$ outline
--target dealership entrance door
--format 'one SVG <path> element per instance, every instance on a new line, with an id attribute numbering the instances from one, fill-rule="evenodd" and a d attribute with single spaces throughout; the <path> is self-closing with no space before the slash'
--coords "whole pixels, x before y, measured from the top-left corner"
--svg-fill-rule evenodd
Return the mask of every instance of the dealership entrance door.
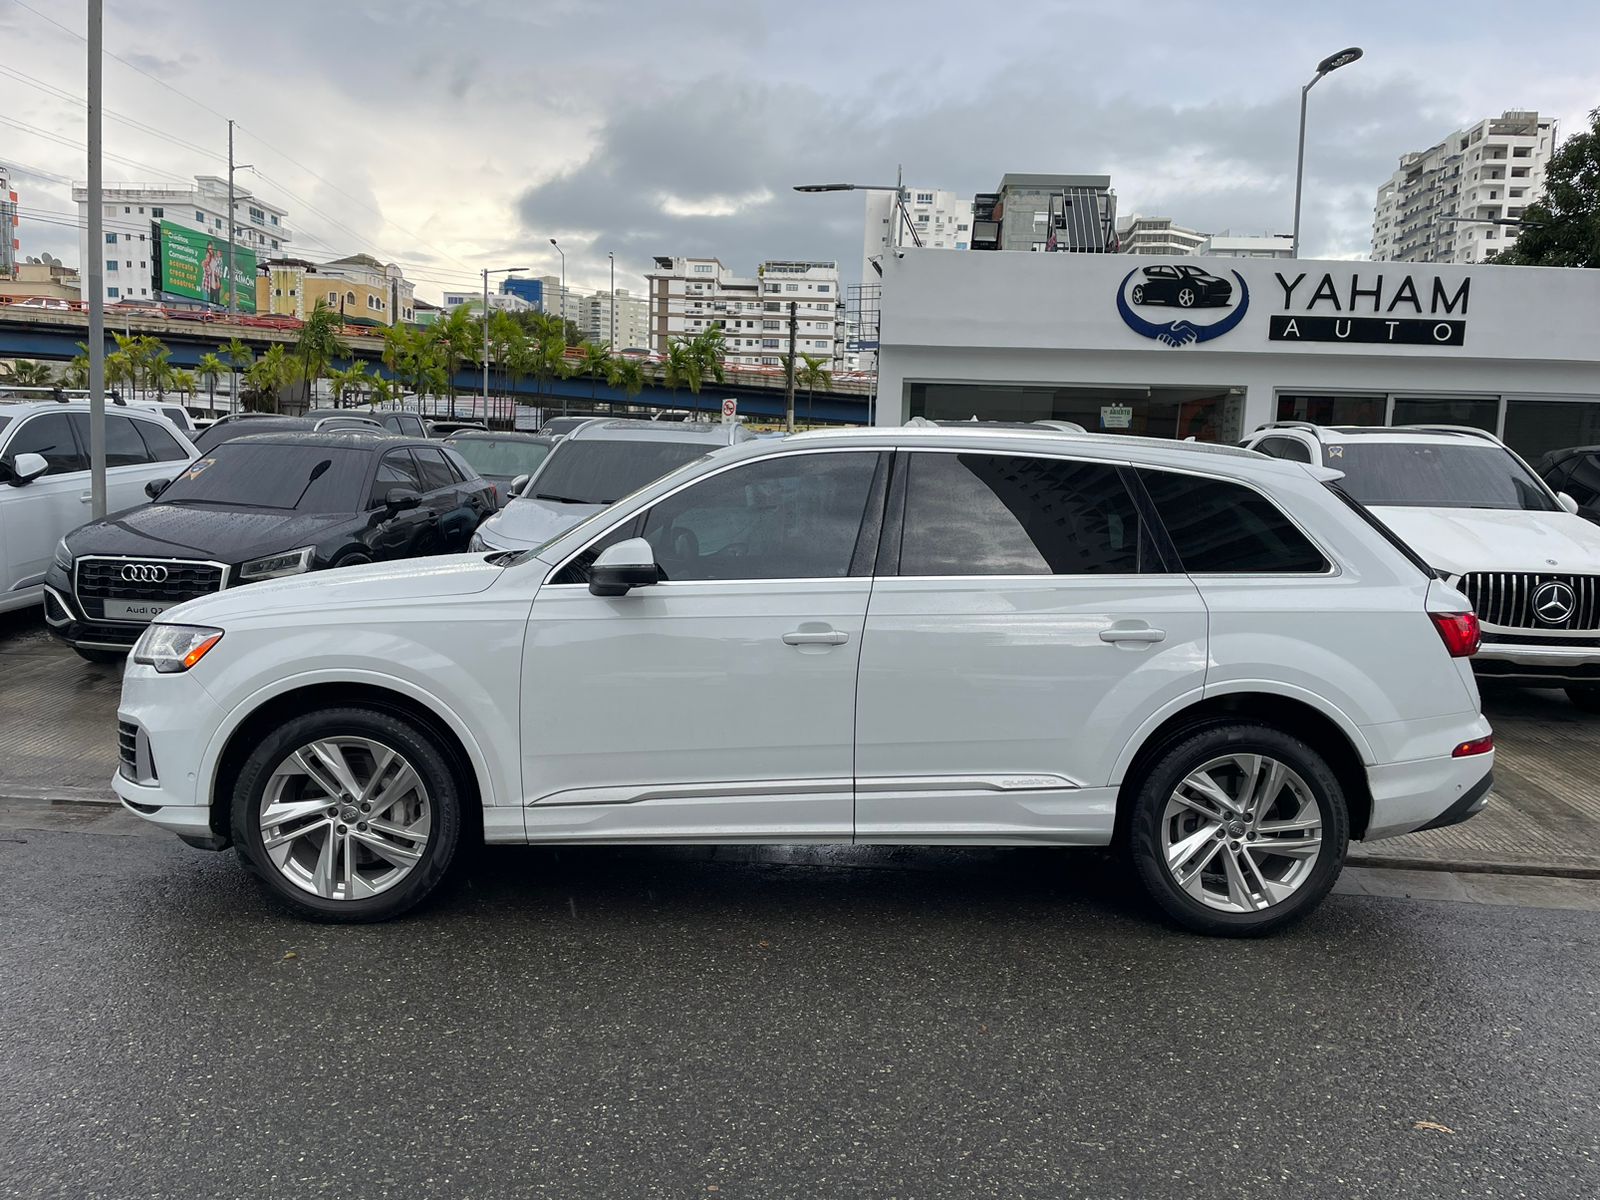
<path id="1" fill-rule="evenodd" d="M 1016 385 L 981 383 L 924 383 L 908 382 L 908 416 L 939 420 L 1029 421 L 1046 420 L 1074 421 L 1091 431 L 1233 443 L 1243 438 L 1244 389 L 1240 387 L 1210 387 L 1095 385 Z"/>

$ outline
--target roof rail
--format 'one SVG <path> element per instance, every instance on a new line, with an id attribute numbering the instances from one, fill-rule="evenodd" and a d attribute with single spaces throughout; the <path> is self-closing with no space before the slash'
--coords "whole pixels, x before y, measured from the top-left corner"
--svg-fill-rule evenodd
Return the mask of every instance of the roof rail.
<path id="1" fill-rule="evenodd" d="M 1409 424 L 1407 425 L 1390 427 L 1396 429 L 1409 429 L 1425 431 L 1456 433 L 1472 436 L 1491 442 L 1497 445 L 1504 445 L 1501 439 L 1493 433 L 1477 427 L 1469 426 L 1442 424 Z"/>
<path id="2" fill-rule="evenodd" d="M 1299 420 L 1275 420 L 1258 425 L 1254 432 L 1272 428 L 1297 428 L 1317 430 L 1322 427 L 1314 422 Z"/>

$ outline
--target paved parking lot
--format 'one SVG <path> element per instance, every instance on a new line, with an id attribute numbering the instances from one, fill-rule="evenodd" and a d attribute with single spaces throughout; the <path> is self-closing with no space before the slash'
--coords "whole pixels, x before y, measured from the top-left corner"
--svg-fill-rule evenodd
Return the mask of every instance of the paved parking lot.
<path id="1" fill-rule="evenodd" d="M 1445 865 L 1458 869 L 1600 876 L 1600 717 L 1575 710 L 1561 693 L 1498 687 L 1485 692 L 1485 708 L 1497 731 L 1496 791 L 1487 811 L 1461 826 L 1355 847 L 1351 861 L 1420 867 Z M 119 690 L 119 669 L 85 663 L 46 636 L 40 620 L 32 613 L 0 615 L 0 664 L 7 685 L 0 689 L 0 798 L 112 800 L 108 781 L 115 768 L 114 714 Z"/>

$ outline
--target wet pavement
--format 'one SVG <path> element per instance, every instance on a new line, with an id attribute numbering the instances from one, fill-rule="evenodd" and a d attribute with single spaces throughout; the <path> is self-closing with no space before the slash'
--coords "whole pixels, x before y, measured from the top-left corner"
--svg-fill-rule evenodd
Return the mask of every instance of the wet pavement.
<path id="1" fill-rule="evenodd" d="M 1102 855 L 1051 851 L 494 849 L 410 919 L 374 928 L 311 926 L 277 913 L 231 855 L 192 851 L 166 836 L 73 826 L 81 807 L 9 804 L 0 819 L 0 1197 L 689 1197 L 1439 1197 L 1585 1197 L 1600 1194 L 1600 1075 L 1594 1068 L 1600 945 L 1600 883 L 1514 880 L 1510 896 L 1441 872 L 1355 871 L 1310 921 L 1272 940 L 1230 943 L 1187 936 L 1158 924 Z"/>

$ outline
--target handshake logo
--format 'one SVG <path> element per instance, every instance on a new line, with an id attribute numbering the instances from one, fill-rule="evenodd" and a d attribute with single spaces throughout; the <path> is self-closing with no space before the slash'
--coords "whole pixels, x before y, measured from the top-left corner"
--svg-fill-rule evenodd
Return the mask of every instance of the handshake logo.
<path id="1" fill-rule="evenodd" d="M 1125 276 L 1118 290 L 1116 303 L 1119 314 L 1133 332 L 1174 349 L 1187 347 L 1219 338 L 1239 325 L 1247 312 L 1250 298 L 1247 284 L 1238 271 L 1231 272 L 1237 284 L 1237 302 L 1226 308 L 1233 289 L 1224 280 L 1202 275 L 1202 286 L 1188 287 L 1181 277 L 1171 297 L 1157 291 L 1157 286 L 1167 281 L 1146 279 L 1133 287 L 1131 304 L 1129 284 L 1138 272 L 1136 268 Z M 1185 308 L 1224 308 L 1222 319 L 1209 323 L 1198 323 L 1187 315 L 1168 322 L 1150 321 L 1136 312 L 1134 305 L 1169 305 Z M 1200 290 L 1206 280 L 1210 280 L 1208 292 Z"/>

